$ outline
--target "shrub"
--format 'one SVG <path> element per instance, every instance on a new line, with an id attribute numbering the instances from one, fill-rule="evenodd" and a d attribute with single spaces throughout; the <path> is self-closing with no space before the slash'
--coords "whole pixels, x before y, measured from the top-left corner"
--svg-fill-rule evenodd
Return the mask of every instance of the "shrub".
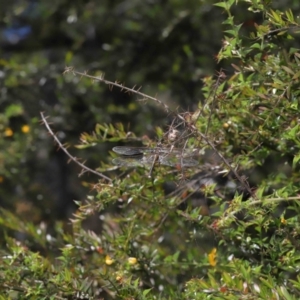
<path id="1" fill-rule="evenodd" d="M 29 297 L 76 298 L 96 299 L 100 297 L 122 299 L 297 299 L 299 295 L 298 234 L 299 194 L 299 153 L 298 86 L 300 54 L 292 42 L 298 31 L 298 20 L 291 10 L 281 11 L 273 9 L 269 1 L 240 1 L 252 13 L 260 16 L 261 23 L 254 23 L 250 30 L 236 23 L 233 12 L 235 0 L 216 3 L 227 15 L 222 48 L 217 56 L 218 62 L 225 61 L 232 69 L 220 70 L 217 75 L 203 78 L 203 98 L 196 111 L 182 113 L 171 109 L 157 98 L 146 95 L 139 90 L 68 68 L 66 76 L 81 76 L 136 95 L 142 101 L 155 101 L 173 120 L 167 131 L 157 127 L 157 137 L 163 147 L 169 147 L 171 155 L 165 154 L 160 159 L 153 153 L 152 160 L 160 160 L 161 164 L 155 165 L 149 177 L 148 169 L 116 167 L 104 162 L 97 170 L 91 170 L 70 154 L 66 146 L 62 145 L 42 113 L 42 119 L 48 131 L 69 157 L 87 171 L 99 176 L 99 182 L 91 183 L 92 191 L 84 202 L 77 201 L 78 209 L 71 221 L 71 231 L 58 224 L 50 235 L 44 223 L 38 228 L 29 222 L 23 222 L 7 210 L 1 209 L 0 223 L 8 228 L 6 240 L 7 247 L 2 256 L 2 284 L 7 290 L 6 296 L 16 298 L 23 294 Z M 158 144 L 148 138 L 140 138 L 124 129 L 124 125 L 98 124 L 92 134 L 82 133 L 78 148 L 84 149 L 103 142 L 142 142 L 149 147 Z M 179 167 L 181 163 L 189 161 L 189 155 L 196 156 L 201 164 L 194 168 Z M 93 216 L 99 217 L 99 229 L 84 230 Z M 171 156 L 178 160 L 177 169 L 163 166 Z M 18 242 L 10 237 L 10 230 L 18 231 L 24 242 Z M 130 157 L 132 164 L 145 157 L 141 154 L 135 154 Z M 175 150 L 179 148 L 188 151 L 188 156 Z"/>

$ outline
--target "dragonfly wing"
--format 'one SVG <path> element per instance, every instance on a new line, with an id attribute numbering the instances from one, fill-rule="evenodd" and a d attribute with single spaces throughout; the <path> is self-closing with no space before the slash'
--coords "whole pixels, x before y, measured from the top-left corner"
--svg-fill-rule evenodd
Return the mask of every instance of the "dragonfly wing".
<path id="1" fill-rule="evenodd" d="M 182 165 L 182 167 L 193 167 L 198 165 L 200 163 L 194 159 L 190 158 L 183 158 Z"/>
<path id="2" fill-rule="evenodd" d="M 115 153 L 122 155 L 128 156 L 141 155 L 143 154 L 143 150 L 142 152 L 141 148 L 135 147 L 117 146 L 112 149 Z"/>
<path id="3" fill-rule="evenodd" d="M 132 167 L 149 165 L 153 164 L 156 158 L 156 155 L 147 155 L 149 156 L 141 155 L 136 155 L 136 157 L 132 156 L 126 156 L 114 158 L 112 161 L 113 164 L 119 166 L 127 166 Z"/>
<path id="4" fill-rule="evenodd" d="M 173 155 L 168 155 L 164 156 L 161 156 L 159 160 L 161 164 L 176 167 L 176 166 L 185 167 L 193 167 L 198 165 L 199 163 L 195 159 L 187 157 L 181 157 Z"/>
<path id="5" fill-rule="evenodd" d="M 137 147 L 117 146 L 111 149 L 118 154 L 126 156 L 139 155 L 152 153 L 159 154 L 166 154 L 170 153 L 170 149 L 164 148 L 158 148 L 160 147 L 155 148 Z M 172 150 L 171 152 L 174 154 L 180 154 L 181 152 L 177 150 Z"/>
<path id="6" fill-rule="evenodd" d="M 114 165 L 122 167 L 123 166 L 131 167 L 142 166 L 144 165 L 141 159 L 127 158 L 121 157 L 117 157 L 112 160 L 112 162 Z"/>

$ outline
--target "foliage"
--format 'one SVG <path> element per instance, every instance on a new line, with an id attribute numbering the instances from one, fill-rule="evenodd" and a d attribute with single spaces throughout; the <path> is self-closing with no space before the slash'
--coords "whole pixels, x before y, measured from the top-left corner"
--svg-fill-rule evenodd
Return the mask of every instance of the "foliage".
<path id="1" fill-rule="evenodd" d="M 77 210 L 68 229 L 61 223 L 42 222 L 37 226 L 33 220 L 24 219 L 4 208 L 1 209 L 0 222 L 5 234 L 1 258 L 1 284 L 4 296 L 13 299 L 25 298 L 52 299 L 97 299 L 101 297 L 109 299 L 298 299 L 300 294 L 299 279 L 299 161 L 298 90 L 300 53 L 292 43 L 299 30 L 298 20 L 291 9 L 282 11 L 273 7 L 271 1 L 237 1 L 228 0 L 215 3 L 225 14 L 223 44 L 217 56 L 217 61 L 233 67 L 231 71 L 221 70 L 217 75 L 203 78 L 202 99 L 193 113 L 182 112 L 167 105 L 157 97 L 146 96 L 139 90 L 120 83 L 107 81 L 103 75 L 77 72 L 76 68 L 67 68 L 66 82 L 75 82 L 82 77 L 78 87 L 92 87 L 92 81 L 100 81 L 99 91 L 107 85 L 114 89 L 120 88 L 161 107 L 172 120 L 169 131 L 156 127 L 156 133 L 163 146 L 184 147 L 188 150 L 198 149 L 197 155 L 203 166 L 191 169 L 156 166 L 149 178 L 147 169 L 139 168 L 118 170 L 109 163 L 102 162 L 96 171 L 101 176 L 99 181 L 86 183 L 92 190 L 85 201 L 76 201 Z M 120 124 L 115 125 L 99 121 L 92 134 L 82 132 L 78 149 L 85 150 L 104 142 L 141 142 L 151 147 L 156 143 L 148 137 L 140 138 Z M 237 22 L 233 12 L 240 5 L 255 15 L 262 16 L 260 23 L 255 23 L 250 32 Z M 7 124 L 10 116 L 22 114 L 22 106 L 7 107 L 2 123 Z M 59 143 L 59 135 L 55 135 L 48 121 L 43 119 L 49 133 Z M 203 173 L 212 175 L 219 180 L 201 181 Z M 63 144 L 58 144 L 69 157 L 79 163 Z M 180 136 L 173 139 L 168 138 L 174 130 L 180 131 Z M 89 221 L 96 217 L 98 228 L 91 228 Z M 1 132 L 8 139 L 10 135 L 5 125 Z M 140 30 L 135 23 L 125 24 Z M 205 151 L 216 155 L 207 158 Z"/>

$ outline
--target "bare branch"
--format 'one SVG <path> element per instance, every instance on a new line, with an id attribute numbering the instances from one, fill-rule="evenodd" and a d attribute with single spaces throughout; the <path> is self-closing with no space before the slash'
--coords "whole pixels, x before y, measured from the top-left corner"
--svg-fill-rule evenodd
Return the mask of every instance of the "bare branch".
<path id="1" fill-rule="evenodd" d="M 89 168 L 88 167 L 84 165 L 84 163 L 79 162 L 77 158 L 73 156 L 68 152 L 67 147 L 63 145 L 54 133 L 51 128 L 48 122 L 46 117 L 44 115 L 42 111 L 41 113 L 42 121 L 45 126 L 55 141 L 58 145 L 70 159 L 70 160 L 74 162 L 82 168 L 85 171 L 80 173 L 82 174 L 86 172 L 90 172 L 110 182 L 112 181 L 112 179 L 106 176 L 101 173 Z"/>
<path id="2" fill-rule="evenodd" d="M 167 112 L 171 111 L 167 105 L 157 98 L 153 97 L 150 96 L 141 92 L 140 91 L 141 86 L 137 89 L 135 89 L 136 86 L 132 87 L 134 88 L 129 88 L 124 85 L 117 82 L 113 82 L 108 80 L 105 80 L 103 76 L 97 77 L 89 75 L 86 73 L 79 72 L 74 70 L 73 67 L 66 67 L 65 72 L 63 73 L 71 72 L 75 75 L 83 76 L 94 80 L 102 82 L 107 85 L 111 87 L 114 86 L 120 88 L 121 92 L 123 90 L 127 92 L 127 93 L 131 93 L 136 94 L 140 96 L 144 99 L 148 99 L 153 101 L 161 105 Z"/>

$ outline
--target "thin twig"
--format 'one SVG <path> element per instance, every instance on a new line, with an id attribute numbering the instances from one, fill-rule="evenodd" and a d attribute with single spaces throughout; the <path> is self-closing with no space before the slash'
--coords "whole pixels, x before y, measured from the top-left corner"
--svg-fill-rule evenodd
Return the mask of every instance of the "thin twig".
<path id="1" fill-rule="evenodd" d="M 212 101 L 210 111 L 207 122 L 206 130 L 205 131 L 205 135 L 209 134 L 208 133 L 209 127 L 211 122 L 213 110 L 215 109 L 216 103 L 216 96 L 217 90 L 221 82 L 221 80 L 225 78 L 226 77 L 225 73 L 221 70 L 219 73 L 217 80 L 215 84 L 215 87 L 213 91 Z M 200 113 L 197 118 L 198 119 L 200 115 Z"/>
<path id="2" fill-rule="evenodd" d="M 107 85 L 117 87 L 121 89 L 121 91 L 124 90 L 129 93 L 134 93 L 144 98 L 140 100 L 142 100 L 149 99 L 154 101 L 163 106 L 166 111 L 169 112 L 170 110 L 168 106 L 160 100 L 156 98 L 140 92 L 140 87 L 136 89 L 135 90 L 135 85 L 133 88 L 129 88 L 122 84 L 117 82 L 114 82 L 104 79 L 104 74 L 99 77 L 92 76 L 81 72 L 75 71 L 73 67 L 67 67 L 64 73 L 71 72 L 75 75 L 79 75 L 82 76 L 98 81 L 102 82 Z"/>
<path id="3" fill-rule="evenodd" d="M 248 206 L 249 205 L 264 204 L 278 202 L 285 201 L 289 201 L 300 200 L 300 196 L 291 196 L 293 197 L 289 197 L 283 198 L 285 197 L 268 198 L 261 200 L 257 200 L 249 202 Z"/>
<path id="4" fill-rule="evenodd" d="M 90 172 L 110 182 L 112 181 L 112 179 L 106 176 L 101 173 L 89 168 L 82 163 L 78 161 L 78 159 L 70 154 L 66 148 L 60 141 L 57 137 L 52 130 L 43 113 L 44 112 L 40 112 L 42 119 L 43 124 L 44 124 L 48 131 L 51 135 L 57 144 L 58 144 L 59 148 L 63 150 L 66 155 L 74 162 L 78 165 L 84 170 L 88 172 Z"/>
<path id="5" fill-rule="evenodd" d="M 284 31 L 293 30 L 299 29 L 299 25 L 294 25 L 296 26 L 286 27 L 280 28 L 269 31 L 261 36 L 263 37 L 263 38 L 267 36 L 271 35 L 275 33 Z M 260 37 L 255 38 L 258 40 Z"/>

